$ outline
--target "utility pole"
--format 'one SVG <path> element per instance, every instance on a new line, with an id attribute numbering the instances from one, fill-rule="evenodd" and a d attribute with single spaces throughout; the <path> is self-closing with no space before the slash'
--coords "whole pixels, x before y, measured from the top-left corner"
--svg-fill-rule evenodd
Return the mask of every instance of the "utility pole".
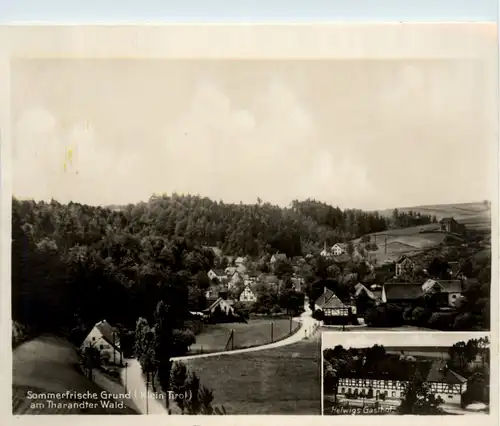
<path id="1" fill-rule="evenodd" d="M 113 338 L 113 361 L 115 365 L 116 363 L 116 332 L 113 330 L 112 334 Z"/>
<path id="2" fill-rule="evenodd" d="M 385 236 L 385 254 L 387 254 L 387 236 Z"/>
<path id="3" fill-rule="evenodd" d="M 292 317 L 290 314 L 290 330 L 289 332 L 291 335 L 292 331 Z"/>
<path id="4" fill-rule="evenodd" d="M 126 361 L 124 365 L 125 367 L 124 366 L 125 370 L 125 390 L 127 393 L 127 374 L 128 364 Z"/>
<path id="5" fill-rule="evenodd" d="M 273 322 L 271 322 L 271 342 L 275 341 L 273 339 Z"/>
<path id="6" fill-rule="evenodd" d="M 148 414 L 148 410 L 149 392 L 149 372 L 147 372 L 146 375 L 146 414 Z"/>

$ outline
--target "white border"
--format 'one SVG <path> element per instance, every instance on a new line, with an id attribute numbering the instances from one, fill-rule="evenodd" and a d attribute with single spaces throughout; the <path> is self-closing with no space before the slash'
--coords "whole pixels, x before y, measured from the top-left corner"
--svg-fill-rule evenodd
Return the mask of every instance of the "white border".
<path id="1" fill-rule="evenodd" d="M 1 301 L 1 334 L 4 344 L 0 370 L 2 415 L 12 420 L 11 393 L 12 356 L 10 345 L 10 280 L 11 198 L 12 190 L 11 175 L 9 59 L 14 57 L 118 58 L 227 59 L 358 59 L 475 58 L 493 62 L 492 66 L 498 67 L 498 45 L 497 26 L 493 23 L 391 23 L 339 24 L 286 24 L 274 25 L 258 24 L 148 25 L 94 26 L 48 26 L 20 25 L 0 27 L 0 78 L 1 174 L 1 255 L 0 268 L 2 288 Z M 492 277 L 493 281 L 491 302 L 492 306 L 491 322 L 493 327 L 491 335 L 493 358 L 498 356 L 498 180 L 497 190 L 492 199 Z M 249 424 L 262 423 L 263 416 L 183 417 L 157 419 L 159 424 L 167 421 L 176 424 Z M 107 424 L 115 421 L 121 425 L 137 423 L 138 418 L 121 416 L 117 419 L 109 416 L 72 416 L 71 422 L 85 424 L 90 421 Z M 273 424 L 302 425 L 309 421 L 320 423 L 330 420 L 319 416 L 272 416 Z M 24 416 L 15 420 L 29 423 L 66 424 L 68 418 L 64 416 Z M 467 421 L 465 417 L 446 416 L 439 419 L 442 424 L 456 425 Z M 497 394 L 498 363 L 492 363 L 492 395 Z M 492 406 L 492 414 L 481 423 L 498 424 L 498 404 Z M 429 418 L 406 416 L 404 422 L 410 424 L 429 422 Z M 369 417 L 355 417 L 348 421 L 354 424 L 373 422 Z M 401 424 L 401 417 L 384 418 L 386 424 Z M 139 418 L 141 422 L 156 422 L 153 416 Z M 498 99 L 498 86 L 495 91 Z"/>

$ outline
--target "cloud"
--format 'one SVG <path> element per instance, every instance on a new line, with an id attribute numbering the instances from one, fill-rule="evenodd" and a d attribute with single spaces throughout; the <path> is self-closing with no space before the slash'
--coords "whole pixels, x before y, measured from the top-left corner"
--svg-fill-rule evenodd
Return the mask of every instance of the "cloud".
<path id="1" fill-rule="evenodd" d="M 178 121 L 171 124 L 166 130 L 164 151 L 170 173 L 168 186 L 181 192 L 198 192 L 234 201 L 244 200 L 252 203 L 258 196 L 276 202 L 290 202 L 294 184 L 308 174 L 307 160 L 311 155 L 311 143 L 314 139 L 314 127 L 313 120 L 288 88 L 276 82 L 270 84 L 250 101 L 243 105 L 235 105 L 220 87 L 210 82 L 201 82 L 195 92 L 187 109 Z"/>

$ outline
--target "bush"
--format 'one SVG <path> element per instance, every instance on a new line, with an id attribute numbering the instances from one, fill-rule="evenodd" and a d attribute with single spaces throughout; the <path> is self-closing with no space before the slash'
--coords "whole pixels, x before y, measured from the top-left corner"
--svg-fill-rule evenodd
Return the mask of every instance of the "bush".
<path id="1" fill-rule="evenodd" d="M 172 342 L 174 349 L 174 354 L 184 355 L 188 350 L 190 346 L 194 344 L 197 341 L 193 332 L 189 330 L 173 330 Z"/>
<path id="2" fill-rule="evenodd" d="M 323 321 L 324 319 L 324 312 L 322 310 L 318 309 L 313 312 L 312 317 L 318 321 Z"/>
<path id="3" fill-rule="evenodd" d="M 280 306 L 278 305 L 274 305 L 271 310 L 271 313 L 276 314 L 281 313 L 281 311 L 282 311 Z"/>

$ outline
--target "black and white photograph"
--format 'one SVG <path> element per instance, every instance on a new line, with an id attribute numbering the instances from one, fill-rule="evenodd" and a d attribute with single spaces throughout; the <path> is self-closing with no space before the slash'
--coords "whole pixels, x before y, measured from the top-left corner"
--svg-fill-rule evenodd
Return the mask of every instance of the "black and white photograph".
<path id="1" fill-rule="evenodd" d="M 340 339 L 336 332 L 323 333 L 323 415 L 444 415 L 489 414 L 490 390 L 490 342 L 488 336 L 481 333 L 465 335 L 458 333 L 447 334 L 446 337 L 427 335 L 423 339 L 421 335 L 409 334 L 402 343 L 400 335 L 374 334 L 369 338 Z M 424 346 L 423 341 L 429 342 L 429 346 Z"/>
<path id="2" fill-rule="evenodd" d="M 82 37 L 82 52 L 12 57 L 10 65 L 12 180 L 11 240 L 12 414 L 307 415 L 323 415 L 323 384 L 328 408 L 355 405 L 362 388 L 323 381 L 322 333 L 356 339 L 356 335 L 396 334 L 401 343 L 383 349 L 389 358 L 409 355 L 425 381 L 430 374 L 455 380 L 451 401 L 443 389 L 446 410 L 462 414 L 465 400 L 489 410 L 487 399 L 478 397 L 480 376 L 485 384 L 490 359 L 482 346 L 444 361 L 450 350 L 440 348 L 440 368 L 405 347 L 406 334 L 447 336 L 459 332 L 488 333 L 495 320 L 492 316 L 492 248 L 496 243 L 492 225 L 496 218 L 497 164 L 496 69 L 489 57 L 473 56 L 492 33 L 487 27 L 447 56 L 357 55 L 306 59 L 299 57 L 171 57 L 110 54 L 96 46 L 99 56 L 83 55 L 84 44 L 100 38 Z M 387 406 L 392 390 L 385 400 L 367 396 L 361 406 Z M 357 346 L 343 342 L 340 358 Z M 427 396 L 419 386 L 414 405 Z M 357 30 L 367 47 L 373 38 Z M 431 409 L 442 410 L 434 398 Z M 345 389 L 357 390 L 357 400 Z"/>

